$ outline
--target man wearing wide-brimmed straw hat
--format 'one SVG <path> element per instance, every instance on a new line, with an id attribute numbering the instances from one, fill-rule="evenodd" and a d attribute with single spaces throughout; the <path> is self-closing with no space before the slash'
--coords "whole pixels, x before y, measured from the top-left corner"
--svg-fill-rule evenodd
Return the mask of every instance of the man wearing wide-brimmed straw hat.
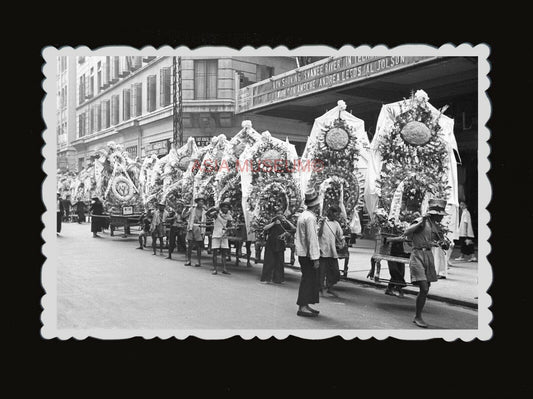
<path id="1" fill-rule="evenodd" d="M 213 263 L 213 269 L 212 274 L 218 274 L 217 265 L 217 256 L 220 251 L 221 260 L 223 269 L 222 274 L 231 274 L 226 267 L 226 259 L 229 252 L 229 242 L 227 232 L 227 225 L 233 221 L 233 219 L 230 211 L 231 205 L 229 201 L 223 200 L 218 207 L 210 208 L 206 213 L 206 217 L 213 218 L 214 221 L 212 237 Z"/>
<path id="2" fill-rule="evenodd" d="M 446 200 L 438 199 L 430 199 L 427 212 L 423 217 L 416 219 L 410 227 L 405 230 L 404 235 L 412 240 L 413 249 L 411 253 L 409 266 L 411 275 L 411 282 L 419 287 L 419 292 L 416 302 L 416 314 L 413 322 L 418 326 L 424 328 L 428 327 L 422 317 L 422 311 L 425 304 L 431 282 L 436 282 L 438 278 L 435 268 L 435 263 L 431 248 L 439 246 L 444 249 L 448 249 L 449 245 L 446 241 L 442 227 L 440 222 L 445 214 Z"/>
<path id="3" fill-rule="evenodd" d="M 205 234 L 206 212 L 204 207 L 205 199 L 201 197 L 194 198 L 195 204 L 188 206 L 183 210 L 182 217 L 187 220 L 187 233 L 186 237 L 187 243 L 187 261 L 184 266 L 191 266 L 192 246 L 196 247 L 198 263 L 193 266 L 200 267 L 201 265 L 201 252 L 204 245 Z"/>
<path id="4" fill-rule="evenodd" d="M 299 217 L 297 222 L 295 240 L 295 251 L 301 268 L 302 276 L 300 283 L 297 301 L 298 308 L 297 315 L 307 317 L 316 317 L 320 311 L 310 308 L 309 304 L 315 304 L 319 302 L 319 278 L 318 274 L 320 254 L 317 221 L 317 217 L 320 207 L 320 200 L 318 194 L 313 188 L 305 193 L 305 202 L 306 208 Z"/>

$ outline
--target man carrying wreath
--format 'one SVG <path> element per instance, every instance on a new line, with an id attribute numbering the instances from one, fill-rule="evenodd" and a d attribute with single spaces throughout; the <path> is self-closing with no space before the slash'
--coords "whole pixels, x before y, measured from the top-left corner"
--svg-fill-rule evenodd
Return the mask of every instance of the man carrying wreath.
<path id="1" fill-rule="evenodd" d="M 427 328 L 428 326 L 422 318 L 422 311 L 424 307 L 431 283 L 438 281 L 434 259 L 431 249 L 433 247 L 440 247 L 447 251 L 449 245 L 444 237 L 443 229 L 440 222 L 445 214 L 446 201 L 438 199 L 430 199 L 427 213 L 421 218 L 416 219 L 411 226 L 405 230 L 404 235 L 412 240 L 413 249 L 410 258 L 410 264 L 411 282 L 419 287 L 419 293 L 416 300 L 416 313 L 413 323 L 422 328 Z"/>
<path id="2" fill-rule="evenodd" d="M 212 274 L 218 274 L 217 267 L 217 258 L 219 251 L 220 253 L 223 269 L 222 274 L 231 274 L 226 267 L 226 259 L 229 253 L 229 242 L 227 234 L 227 227 L 228 223 L 234 221 L 229 210 L 231 206 L 227 200 L 221 202 L 218 208 L 215 207 L 210 209 L 206 212 L 206 217 L 213 218 L 214 222 L 212 237 L 213 261 L 213 269 Z"/>

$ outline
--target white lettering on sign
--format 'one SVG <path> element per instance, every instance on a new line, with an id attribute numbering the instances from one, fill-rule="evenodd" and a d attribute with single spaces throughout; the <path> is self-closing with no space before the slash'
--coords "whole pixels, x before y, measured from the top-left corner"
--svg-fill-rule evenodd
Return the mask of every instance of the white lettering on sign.
<path id="1" fill-rule="evenodd" d="M 428 61 L 436 57 L 432 57 L 412 56 L 414 57 L 402 56 L 372 57 L 367 56 L 345 57 L 329 58 L 295 70 L 285 75 L 275 78 L 275 77 L 241 89 L 238 97 L 239 99 L 236 112 L 243 112 L 250 109 L 300 96 L 369 77 L 376 74 L 380 74 L 420 62 Z"/>

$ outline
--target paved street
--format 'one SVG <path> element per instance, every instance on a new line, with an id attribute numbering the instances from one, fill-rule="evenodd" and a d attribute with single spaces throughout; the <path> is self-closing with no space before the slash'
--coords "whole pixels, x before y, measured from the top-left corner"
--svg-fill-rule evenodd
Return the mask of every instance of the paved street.
<path id="1" fill-rule="evenodd" d="M 322 298 L 316 308 L 322 312 L 319 317 L 311 319 L 296 316 L 296 300 L 300 274 L 298 270 L 286 269 L 286 282 L 282 285 L 265 285 L 258 283 L 262 264 L 255 265 L 251 268 L 230 266 L 231 275 L 211 275 L 211 259 L 205 252 L 202 268 L 184 267 L 184 254 L 175 254 L 173 261 L 165 259 L 166 254 L 153 256 L 151 249 L 136 250 L 138 243 L 135 236 L 124 238 L 102 234 L 102 238 L 92 238 L 89 224 L 64 223 L 58 241 L 57 292 L 58 329 L 81 329 L 104 328 L 131 329 L 400 329 L 419 329 L 412 322 L 416 297 L 409 295 L 404 299 L 384 295 L 382 290 L 369 285 L 342 281 L 338 285 L 339 298 Z M 428 299 L 424 318 L 432 329 L 477 329 L 477 311 Z"/>

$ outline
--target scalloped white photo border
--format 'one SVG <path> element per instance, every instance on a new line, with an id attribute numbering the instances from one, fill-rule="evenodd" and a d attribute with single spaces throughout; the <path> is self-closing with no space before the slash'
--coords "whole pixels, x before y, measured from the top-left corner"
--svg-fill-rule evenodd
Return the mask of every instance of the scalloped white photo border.
<path id="1" fill-rule="evenodd" d="M 489 156 L 490 148 L 487 142 L 491 134 L 486 125 L 491 115 L 491 104 L 486 91 L 490 85 L 489 73 L 490 69 L 490 47 L 483 43 L 475 45 L 464 43 L 459 45 L 445 44 L 438 48 L 423 44 L 406 44 L 391 48 L 384 45 L 373 46 L 363 45 L 356 47 L 347 44 L 338 49 L 327 46 L 301 46 L 290 51 L 286 46 L 254 48 L 248 45 L 240 49 L 225 47 L 201 47 L 193 49 L 183 46 L 176 48 L 165 46 L 158 48 L 148 46 L 138 49 L 127 46 L 111 46 L 101 47 L 93 50 L 86 46 L 72 47 L 47 47 L 42 50 L 43 62 L 42 70 L 45 77 L 42 86 L 46 94 L 42 103 L 42 115 L 46 125 L 43 135 L 45 143 L 42 152 L 44 158 L 43 167 L 46 177 L 42 185 L 42 196 L 46 209 L 41 218 L 45 226 L 42 232 L 44 243 L 41 250 L 46 258 L 41 270 L 42 282 L 45 293 L 41 300 L 43 310 L 41 314 L 41 336 L 46 339 L 58 338 L 62 340 L 73 338 L 80 339 L 91 337 L 102 339 L 125 339 L 135 337 L 167 339 L 173 337 L 180 339 L 193 336 L 203 339 L 223 339 L 238 336 L 246 340 L 254 338 L 265 339 L 272 337 L 282 339 L 293 336 L 309 339 L 324 339 L 337 336 L 347 339 L 363 339 L 375 338 L 381 340 L 391 337 L 406 340 L 421 340 L 441 338 L 447 341 L 457 340 L 470 341 L 477 339 L 484 341 L 492 338 L 492 313 L 490 309 L 492 298 L 487 292 L 492 282 L 492 269 L 487 257 L 491 250 L 488 240 L 491 233 L 488 224 L 490 217 L 487 207 L 492 197 L 492 190 L 487 175 L 490 168 Z M 56 65 L 58 56 L 141 55 L 148 52 L 158 56 L 304 56 L 398 56 L 469 56 L 478 58 L 478 244 L 478 328 L 467 330 L 387 330 L 243 330 L 179 330 L 67 329 L 57 329 L 57 290 L 56 271 L 57 249 L 55 204 L 56 190 L 56 155 L 57 141 L 55 125 L 56 117 Z"/>

